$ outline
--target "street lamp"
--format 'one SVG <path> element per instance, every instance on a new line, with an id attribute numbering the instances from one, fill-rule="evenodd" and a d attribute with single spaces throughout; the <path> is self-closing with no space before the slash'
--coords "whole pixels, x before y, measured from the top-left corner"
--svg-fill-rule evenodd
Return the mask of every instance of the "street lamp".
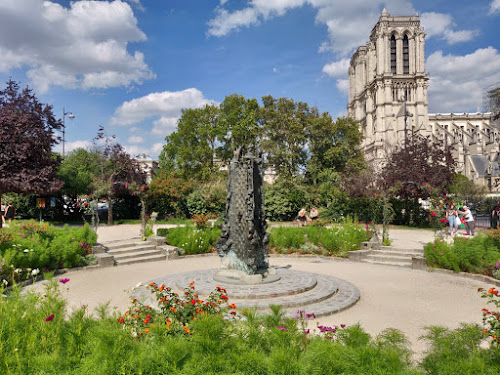
<path id="1" fill-rule="evenodd" d="M 69 112 L 65 112 L 65 108 L 63 106 L 63 114 L 62 133 L 63 137 L 62 138 L 62 156 L 64 159 L 65 155 L 65 120 L 66 114 L 70 120 L 75 118 L 75 116 L 73 113 Z"/>

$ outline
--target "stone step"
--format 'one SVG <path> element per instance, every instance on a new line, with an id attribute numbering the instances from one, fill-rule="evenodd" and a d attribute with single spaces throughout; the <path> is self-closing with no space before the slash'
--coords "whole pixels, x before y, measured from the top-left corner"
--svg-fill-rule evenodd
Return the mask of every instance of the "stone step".
<path id="1" fill-rule="evenodd" d="M 167 257 L 163 254 L 159 254 L 161 255 L 140 256 L 140 257 L 129 258 L 121 260 L 116 260 L 116 264 L 117 266 L 121 265 L 125 265 L 139 263 L 147 262 L 160 261 L 165 261 Z"/>
<path id="2" fill-rule="evenodd" d="M 232 301 L 240 308 L 244 308 L 255 307 L 259 310 L 268 310 L 270 305 L 279 305 L 285 308 L 299 307 L 313 303 L 318 303 L 333 297 L 338 293 L 339 289 L 337 285 L 319 277 L 315 287 L 302 293 L 274 298 L 258 299 L 250 299 L 240 300 L 236 298 L 232 298 Z"/>
<path id="3" fill-rule="evenodd" d="M 404 250 L 405 251 L 389 250 L 382 249 L 380 250 L 372 250 L 371 254 L 369 255 L 396 256 L 410 257 L 417 256 L 422 256 L 424 253 L 422 249 L 422 251 L 410 250 L 412 251 Z"/>
<path id="4" fill-rule="evenodd" d="M 407 261 L 411 263 L 411 256 L 390 255 L 380 254 L 372 254 L 374 253 L 367 255 L 365 259 L 370 260 L 375 260 L 381 262 L 405 262 Z"/>
<path id="5" fill-rule="evenodd" d="M 115 256 L 119 256 L 132 253 L 138 253 L 147 251 L 156 250 L 156 246 L 154 245 L 150 245 L 142 244 L 142 246 L 136 245 L 138 246 L 133 247 L 129 247 L 121 248 L 110 250 L 109 249 L 108 254 Z"/>
<path id="6" fill-rule="evenodd" d="M 348 284 L 342 286 L 338 293 L 331 297 L 322 301 L 314 303 L 310 303 L 300 308 L 285 308 L 286 316 L 292 318 L 297 316 L 297 310 L 303 310 L 307 314 L 313 314 L 317 317 L 331 315 L 344 310 L 350 307 L 360 299 L 360 292 L 353 284 Z"/>
<path id="7" fill-rule="evenodd" d="M 412 268 L 412 263 L 411 259 L 406 260 L 402 261 L 392 261 L 376 259 L 375 260 L 371 259 L 364 259 L 359 261 L 361 262 L 373 264 L 380 265 L 394 266 L 408 268 Z"/>
<path id="8" fill-rule="evenodd" d="M 411 248 L 405 249 L 407 248 L 401 248 L 390 246 L 382 246 L 381 248 L 376 251 L 382 251 L 401 252 L 408 252 L 412 253 L 414 252 L 419 253 L 423 253 L 423 248 Z"/>
<path id="9" fill-rule="evenodd" d="M 115 260 L 117 263 L 127 259 L 131 259 L 147 257 L 152 256 L 162 255 L 165 256 L 161 250 L 157 250 L 154 248 L 150 250 L 147 250 L 139 251 L 123 253 L 118 255 L 114 255 L 113 253 L 109 253 L 107 254 L 113 255 Z"/>
<path id="10" fill-rule="evenodd" d="M 269 305 L 276 305 L 281 306 L 287 317 L 295 317 L 299 309 L 308 314 L 313 314 L 317 317 L 332 314 L 345 309 L 357 302 L 360 296 L 359 290 L 351 283 L 331 276 L 279 268 L 277 272 L 282 278 L 278 281 L 266 284 L 243 285 L 239 284 L 226 285 L 222 283 L 221 287 L 227 288 L 227 294 L 230 303 L 236 304 L 239 310 L 252 306 L 256 306 L 259 313 L 267 313 L 271 311 Z M 168 275 L 157 279 L 144 282 L 144 285 L 134 290 L 132 295 L 147 304 L 157 306 L 156 302 L 148 289 L 144 286 L 153 281 L 159 285 L 164 284 L 172 287 L 180 294 L 191 282 L 195 282 L 194 286 L 197 294 L 203 299 L 220 284 L 214 280 L 215 270 L 200 270 L 174 275 Z M 314 287 L 309 287 L 311 280 Z"/>
<path id="11" fill-rule="evenodd" d="M 123 248 L 134 247 L 141 245 L 143 245 L 147 243 L 146 241 L 140 241 L 139 239 L 135 240 L 127 240 L 115 241 L 102 244 L 107 247 L 110 250 L 114 250 Z"/>

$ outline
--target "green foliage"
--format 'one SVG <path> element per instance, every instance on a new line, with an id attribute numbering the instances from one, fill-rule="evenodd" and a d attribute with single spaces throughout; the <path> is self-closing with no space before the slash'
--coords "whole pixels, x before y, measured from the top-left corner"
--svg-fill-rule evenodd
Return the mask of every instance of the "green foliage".
<path id="1" fill-rule="evenodd" d="M 225 147 L 225 140 L 228 130 L 227 125 L 220 121 L 220 110 L 218 106 L 207 104 L 204 108 L 183 109 L 181 117 L 178 122 L 176 131 L 165 138 L 166 144 L 160 156 L 160 169 L 167 174 L 176 171 L 186 178 L 192 177 L 203 180 L 209 178 L 212 174 L 218 170 L 218 165 L 214 162 L 216 158 L 224 160 L 227 153 L 224 149 Z"/>
<path id="2" fill-rule="evenodd" d="M 93 176 L 97 174 L 98 172 L 97 156 L 95 152 L 91 152 L 82 148 L 78 148 L 68 153 L 62 161 L 59 171 L 59 176 L 65 183 L 62 190 L 65 193 L 71 196 L 86 195 L 90 194 L 93 181 Z"/>
<path id="3" fill-rule="evenodd" d="M 431 344 L 420 365 L 413 365 L 410 360 L 407 340 L 399 330 L 387 329 L 373 338 L 358 325 L 343 328 L 319 326 L 313 329 L 305 329 L 304 319 L 286 319 L 277 308 L 269 315 L 259 315 L 252 308 L 243 312 L 244 319 L 227 319 L 232 315 L 226 308 L 225 292 L 222 287 L 214 293 L 212 311 L 202 311 L 205 307 L 190 284 L 184 297 L 177 296 L 167 287 L 154 284 L 150 287 L 163 310 L 154 310 L 134 301 L 125 315 L 111 318 L 103 305 L 97 317 L 90 317 L 85 306 L 68 313 L 56 280 L 49 282 L 43 295 L 22 294 L 15 287 L 7 298 L 0 298 L 0 373 L 5 374 L 171 374 L 325 374 L 354 374 L 415 375 L 422 374 L 449 375 L 482 374 L 491 375 L 500 373 L 500 352 L 495 348 L 481 349 L 482 334 L 479 325 L 463 324 L 456 330 L 440 327 L 428 327 L 424 338 Z M 229 304 L 230 311 L 236 311 L 236 306 Z"/>
<path id="4" fill-rule="evenodd" d="M 194 191 L 187 196 L 186 203 L 187 208 L 190 217 L 196 214 L 204 214 L 204 215 L 212 213 L 217 215 L 221 215 L 224 213 L 227 196 L 227 191 L 225 179 L 219 179 L 202 183 L 197 186 Z"/>
<path id="5" fill-rule="evenodd" d="M 454 175 L 453 179 L 451 183 L 447 188 L 449 194 L 453 196 L 458 201 L 473 202 L 477 202 L 482 200 L 488 191 L 487 186 L 481 186 L 477 185 L 472 181 L 462 174 L 458 173 L 459 174 Z"/>
<path id="6" fill-rule="evenodd" d="M 188 195 L 193 191 L 195 184 L 192 180 L 188 180 L 176 177 L 173 173 L 166 175 L 162 173 L 158 173 L 153 179 L 149 186 L 149 188 L 153 196 L 149 203 L 151 209 L 159 213 L 159 217 L 162 218 L 173 216 L 180 218 L 183 218 L 189 216 L 186 200 Z"/>
<path id="7" fill-rule="evenodd" d="M 341 226 L 329 228 L 318 226 L 294 227 L 284 227 L 272 228 L 270 232 L 270 247 L 280 253 L 287 253 L 299 251 L 301 253 L 308 253 L 320 255 L 328 255 L 347 256 L 347 251 L 359 250 L 362 242 L 370 239 L 372 232 L 364 229 L 359 225 L 345 223 Z"/>
<path id="8" fill-rule="evenodd" d="M 500 249 L 496 246 L 491 238 L 481 234 L 473 238 L 455 238 L 454 242 L 450 245 L 443 241 L 439 240 L 427 244 L 424 248 L 424 252 L 428 265 L 432 267 L 437 267 L 454 270 L 456 273 L 461 271 L 475 273 L 482 273 L 487 270 L 500 259 Z"/>
<path id="9" fill-rule="evenodd" d="M 8 244 L 0 243 L 0 257 L 4 258 L 4 264 L 2 268 L 2 273 L 9 282 L 24 280 L 32 276 L 32 271 L 36 269 L 40 270 L 76 267 L 85 265 L 91 260 L 86 256 L 91 254 L 92 247 L 96 241 L 97 235 L 88 226 L 73 228 L 66 226 L 59 228 L 43 223 L 39 224 L 35 222 L 14 223 L 8 228 L 2 229 L 2 235 L 8 235 L 10 239 Z"/>
<path id="10" fill-rule="evenodd" d="M 443 375 L 452 374 L 462 375 L 463 374 L 498 374 L 500 371 L 500 352 L 493 350 L 484 350 L 480 348 L 480 344 L 483 338 L 480 326 L 473 324 L 461 324 L 460 328 L 453 330 L 447 328 L 434 326 L 426 328 L 427 332 L 422 338 L 430 342 L 430 347 L 421 365 L 424 370 L 429 374 Z"/>
<path id="11" fill-rule="evenodd" d="M 287 227 L 280 227 L 278 228 L 273 228 L 270 233 L 270 237 L 269 246 L 273 248 L 285 249 L 288 248 L 293 248 L 297 249 L 306 242 L 305 235 L 305 231 L 299 228 Z"/>
<path id="12" fill-rule="evenodd" d="M 265 207 L 267 220 L 274 221 L 290 221 L 296 219 L 298 216 L 298 212 L 307 204 L 307 198 L 304 189 L 294 186 L 288 187 L 278 184 L 266 187 L 265 192 Z"/>
<path id="13" fill-rule="evenodd" d="M 216 227 L 209 227 L 205 229 L 199 229 L 188 224 L 187 226 L 168 229 L 166 236 L 166 240 L 169 245 L 178 247 L 184 250 L 186 254 L 200 254 L 207 253 L 213 250 L 220 234 L 221 230 Z"/>

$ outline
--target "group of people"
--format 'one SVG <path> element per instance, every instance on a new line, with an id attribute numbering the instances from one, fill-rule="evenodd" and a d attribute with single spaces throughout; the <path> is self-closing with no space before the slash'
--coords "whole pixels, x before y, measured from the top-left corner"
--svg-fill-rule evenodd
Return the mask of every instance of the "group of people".
<path id="1" fill-rule="evenodd" d="M 448 222 L 449 228 L 449 232 L 451 236 L 455 236 L 457 233 L 461 223 L 465 224 L 466 234 L 474 236 L 475 232 L 474 218 L 470 209 L 470 208 L 465 205 L 457 208 L 453 201 L 446 210 L 446 218 Z"/>
<path id="2" fill-rule="evenodd" d="M 8 202 L 7 206 L 2 205 L 1 208 L 1 219 L 3 224 L 5 224 L 6 218 L 10 224 L 11 223 L 13 219 L 15 214 L 15 210 L 13 206 L 12 207 L 12 202 Z"/>
<path id="3" fill-rule="evenodd" d="M 319 211 L 316 207 L 312 207 L 310 211 L 309 216 L 307 216 L 307 212 L 305 208 L 303 208 L 299 211 L 298 216 L 298 222 L 299 222 L 301 226 L 306 226 L 308 222 L 312 222 L 318 219 L 319 217 Z"/>

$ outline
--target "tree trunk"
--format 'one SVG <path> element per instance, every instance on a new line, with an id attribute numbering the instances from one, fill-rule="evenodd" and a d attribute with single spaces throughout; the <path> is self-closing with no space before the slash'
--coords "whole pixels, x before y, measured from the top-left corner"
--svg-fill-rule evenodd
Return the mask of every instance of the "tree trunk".
<path id="1" fill-rule="evenodd" d="M 146 213 L 145 200 L 142 196 L 140 199 L 141 205 L 141 210 L 142 228 L 142 235 L 143 239 L 145 239 L 146 233 Z"/>
<path id="2" fill-rule="evenodd" d="M 108 197 L 108 223 L 106 224 L 110 225 L 113 225 L 113 202 L 111 198 L 112 197 Z"/>

